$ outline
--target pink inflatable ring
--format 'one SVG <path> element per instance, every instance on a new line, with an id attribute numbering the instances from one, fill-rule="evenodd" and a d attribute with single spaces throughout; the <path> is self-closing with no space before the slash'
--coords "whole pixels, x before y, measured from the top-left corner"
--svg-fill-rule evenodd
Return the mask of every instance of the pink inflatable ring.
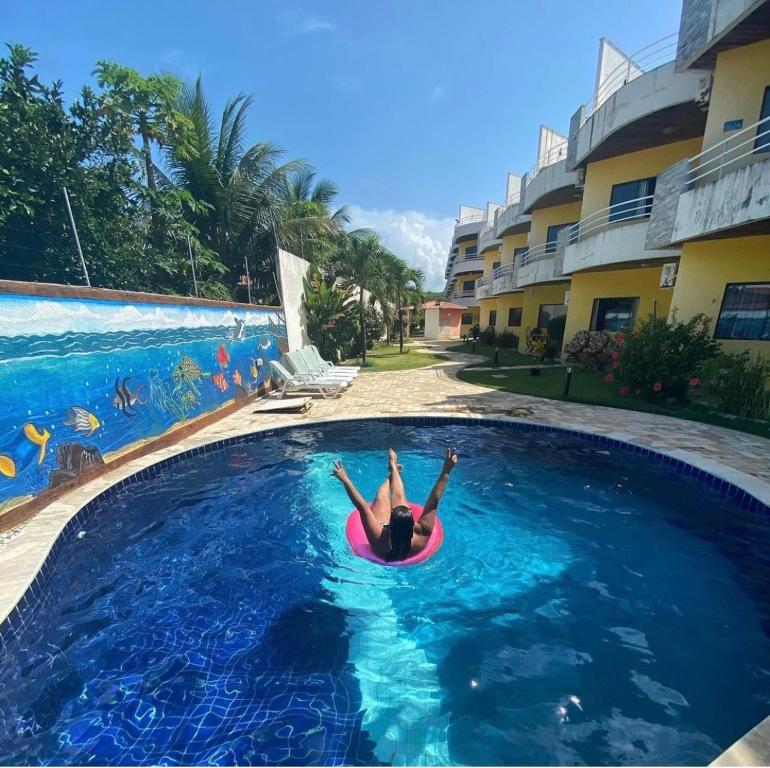
<path id="1" fill-rule="evenodd" d="M 441 546 L 443 539 L 443 529 L 440 519 L 436 517 L 434 527 L 424 549 L 415 555 L 401 561 L 387 562 L 375 554 L 370 547 L 357 510 L 353 509 L 349 516 L 346 525 L 346 535 L 353 552 L 360 557 L 375 563 L 388 566 L 402 566 L 420 563 L 431 557 Z M 409 504 L 415 522 L 422 515 L 423 507 L 417 504 Z"/>

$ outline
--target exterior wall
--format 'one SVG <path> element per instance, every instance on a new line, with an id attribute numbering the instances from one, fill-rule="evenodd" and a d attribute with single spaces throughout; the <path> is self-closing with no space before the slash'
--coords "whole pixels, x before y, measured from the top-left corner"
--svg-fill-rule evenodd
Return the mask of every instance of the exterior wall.
<path id="1" fill-rule="evenodd" d="M 0 511 L 77 478 L 81 472 L 106 463 L 141 443 L 253 393 L 264 393 L 272 384 L 269 362 L 287 350 L 286 332 L 277 309 L 120 292 L 34 284 L 0 283 L 0 389 L 4 396 L 0 412 Z"/>
<path id="2" fill-rule="evenodd" d="M 425 339 L 431 340 L 448 339 L 460 339 L 461 318 L 462 314 L 461 310 L 449 309 L 430 308 L 425 310 Z"/>
<path id="3" fill-rule="evenodd" d="M 522 213 L 531 213 L 539 201 L 551 192 L 567 187 L 574 186 L 577 181 L 577 174 L 573 171 L 566 170 L 566 158 L 541 169 L 535 176 L 530 179 L 529 174 L 525 177 L 522 187 L 522 201 L 520 206 Z M 567 145 L 565 143 L 565 158 Z"/>
<path id="4" fill-rule="evenodd" d="M 281 301 L 284 311 L 287 338 L 289 350 L 293 350 L 311 344 L 307 333 L 307 316 L 303 297 L 304 293 L 303 281 L 310 268 L 309 262 L 286 251 L 279 249 L 278 254 L 277 273 L 280 287 Z"/>
<path id="5" fill-rule="evenodd" d="M 571 222 L 577 222 L 581 217 L 581 203 L 579 200 L 572 203 L 538 209 L 532 212 L 532 224 L 529 239 L 529 246 L 536 245 L 546 242 L 548 226 Z"/>
<path id="6" fill-rule="evenodd" d="M 700 152 L 701 138 L 696 138 L 639 151 L 591 163 L 587 166 L 580 219 L 610 206 L 612 185 L 649 177 L 656 176 L 671 165 L 686 157 L 692 156 Z"/>
<path id="7" fill-rule="evenodd" d="M 671 305 L 673 289 L 659 287 L 661 272 L 660 266 L 645 268 L 575 273 L 572 278 L 564 338 L 565 343 L 571 341 L 577 331 L 589 329 L 591 320 L 594 299 L 601 298 L 639 297 L 636 321 L 644 319 L 653 313 L 660 317 L 667 317 Z"/>
<path id="8" fill-rule="evenodd" d="M 703 149 L 710 147 L 728 137 L 732 132 L 724 132 L 724 125 L 726 121 L 742 119 L 745 128 L 759 120 L 764 90 L 770 83 L 770 39 L 722 52 L 718 54 L 703 141 Z"/>
<path id="9" fill-rule="evenodd" d="M 715 328 L 725 289 L 726 284 L 733 283 L 770 281 L 770 236 L 757 236 L 686 243 L 683 247 L 676 284 L 672 298 L 671 311 L 680 320 L 686 320 L 701 312 L 712 318 L 711 329 Z M 729 352 L 739 352 L 745 349 L 770 357 L 770 341 L 757 341 L 721 340 L 723 348 Z"/>
<path id="10" fill-rule="evenodd" d="M 502 262 L 502 256 L 500 252 L 496 250 L 486 252 L 484 259 L 484 265 L 483 276 L 486 277 L 491 275 L 494 269 L 494 263 L 498 261 Z"/>
<path id="11" fill-rule="evenodd" d="M 508 320 L 509 310 L 514 307 L 523 307 L 524 295 L 522 291 L 518 293 L 511 293 L 502 295 L 497 298 L 497 315 L 496 332 L 500 333 L 507 330 L 516 334 L 521 338 L 522 334 L 522 329 L 521 325 L 515 326 L 508 326 Z"/>
<path id="12" fill-rule="evenodd" d="M 514 252 L 517 248 L 526 247 L 528 242 L 528 233 L 519 233 L 502 238 L 501 264 L 504 265 L 513 263 Z"/>
<path id="13" fill-rule="evenodd" d="M 489 320 L 489 315 L 490 311 L 497 310 L 498 306 L 497 298 L 489 298 L 480 301 L 479 314 L 479 323 L 482 330 L 486 328 L 490 325 Z M 498 314 L 498 320 L 499 318 L 499 312 Z"/>
<path id="14" fill-rule="evenodd" d="M 571 287 L 566 283 L 548 284 L 531 286 L 522 291 L 522 322 L 519 343 L 519 351 L 526 352 L 526 332 L 537 327 L 540 305 L 545 304 L 559 304 L 564 303 L 565 292 Z"/>

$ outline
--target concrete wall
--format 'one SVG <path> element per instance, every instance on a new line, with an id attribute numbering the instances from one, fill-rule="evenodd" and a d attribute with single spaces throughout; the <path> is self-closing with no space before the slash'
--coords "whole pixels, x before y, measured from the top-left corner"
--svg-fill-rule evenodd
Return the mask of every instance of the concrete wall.
<path id="1" fill-rule="evenodd" d="M 565 344 L 570 342 L 577 331 L 589 329 L 591 320 L 594 300 L 598 298 L 617 298 L 638 297 L 637 321 L 643 319 L 654 313 L 659 317 L 667 317 L 672 299 L 673 289 L 660 288 L 661 266 L 656 267 L 576 273 L 572 277 L 564 339 Z"/>
<path id="2" fill-rule="evenodd" d="M 520 342 L 522 333 L 521 325 L 513 326 L 508 326 L 508 321 L 509 309 L 515 307 L 523 307 L 524 297 L 523 292 L 511 293 L 502 295 L 497 298 L 497 315 L 496 332 L 499 333 L 508 330 L 520 336 Z"/>
<path id="3" fill-rule="evenodd" d="M 631 58 L 606 38 L 600 38 L 599 53 L 593 99 L 594 109 L 600 107 L 610 96 L 627 82 L 643 74 L 643 70 L 636 65 Z"/>
<path id="4" fill-rule="evenodd" d="M 521 205 L 522 212 L 532 212 L 542 198 L 554 191 L 567 187 L 576 185 L 578 175 L 573 171 L 568 171 L 565 159 L 541 169 L 530 183 L 527 176 L 523 188 L 523 201 Z"/>
<path id="5" fill-rule="evenodd" d="M 307 317 L 303 297 L 303 281 L 310 268 L 309 262 L 283 250 L 278 251 L 278 279 L 282 305 L 285 311 L 286 329 L 289 349 L 293 350 L 311 343 L 307 334 Z"/>
<path id="6" fill-rule="evenodd" d="M 742 119 L 745 128 L 760 119 L 760 112 L 765 88 L 770 85 L 770 39 L 728 50 L 718 54 L 702 147 L 706 149 L 728 137 L 736 131 L 724 131 L 725 122 Z M 744 151 L 751 148 L 747 146 Z"/>
<path id="7" fill-rule="evenodd" d="M 528 244 L 532 246 L 545 243 L 548 227 L 570 222 L 577 222 L 581 217 L 581 201 L 535 210 L 532 215 L 532 222 Z"/>
<path id="8" fill-rule="evenodd" d="M 502 238 L 501 264 L 509 264 L 513 263 L 514 255 L 515 250 L 522 247 L 526 247 L 528 243 L 528 233 L 518 233 L 520 234 L 510 235 Z"/>
<path id="9" fill-rule="evenodd" d="M 671 313 L 675 312 L 678 320 L 686 320 L 699 313 L 703 312 L 712 319 L 711 329 L 714 330 L 727 283 L 770 282 L 770 236 L 757 236 L 696 242 L 684 244 L 671 305 Z M 738 352 L 744 349 L 770 357 L 770 341 L 737 341 L 723 340 L 722 344 L 724 349 L 731 352 Z"/>
<path id="10" fill-rule="evenodd" d="M 152 439 L 227 405 L 272 388 L 270 361 L 279 357 L 288 347 L 279 309 L 128 292 L 0 281 L 0 390 L 4 394 L 0 411 L 0 510 L 67 483 Z"/>

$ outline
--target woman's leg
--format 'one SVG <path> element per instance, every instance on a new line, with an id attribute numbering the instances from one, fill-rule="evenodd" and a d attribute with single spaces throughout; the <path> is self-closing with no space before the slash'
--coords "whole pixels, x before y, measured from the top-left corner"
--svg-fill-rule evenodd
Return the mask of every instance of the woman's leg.
<path id="1" fill-rule="evenodd" d="M 410 506 L 406 498 L 404 486 L 400 474 L 400 468 L 395 451 L 390 449 L 389 453 L 390 465 L 390 487 L 391 497 L 390 502 L 392 507 L 401 506 Z"/>
<path id="2" fill-rule="evenodd" d="M 390 485 L 390 481 L 387 477 L 379 488 L 372 504 L 371 509 L 373 514 L 380 524 L 385 524 L 390 521 L 391 507 L 389 495 Z"/>

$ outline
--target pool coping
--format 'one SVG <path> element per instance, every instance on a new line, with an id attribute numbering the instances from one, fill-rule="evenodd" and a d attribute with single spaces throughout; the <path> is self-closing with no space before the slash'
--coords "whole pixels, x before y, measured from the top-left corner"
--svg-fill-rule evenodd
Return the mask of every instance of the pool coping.
<path id="1" fill-rule="evenodd" d="M 419 426 L 475 423 L 484 426 L 507 426 L 525 431 L 577 435 L 591 443 L 609 446 L 654 458 L 735 499 L 741 508 L 770 516 L 770 483 L 700 454 L 680 449 L 669 451 L 649 447 L 623 432 L 602 433 L 569 426 L 560 426 L 533 420 L 503 415 L 465 414 L 438 415 L 434 412 L 307 418 L 258 427 L 251 424 L 240 430 L 233 430 L 219 440 L 216 435 L 197 432 L 173 445 L 160 448 L 105 472 L 54 501 L 25 523 L 23 529 L 0 553 L 0 587 L 10 584 L 10 589 L 0 590 L 0 649 L 5 644 L 3 636 L 24 628 L 23 612 L 30 601 L 28 597 L 51 566 L 49 562 L 58 548 L 72 536 L 83 515 L 94 509 L 101 496 L 135 482 L 152 477 L 171 464 L 232 445 L 244 445 L 270 435 L 329 424 L 374 421 Z M 753 766 L 770 764 L 770 715 L 714 760 L 713 765 Z"/>

